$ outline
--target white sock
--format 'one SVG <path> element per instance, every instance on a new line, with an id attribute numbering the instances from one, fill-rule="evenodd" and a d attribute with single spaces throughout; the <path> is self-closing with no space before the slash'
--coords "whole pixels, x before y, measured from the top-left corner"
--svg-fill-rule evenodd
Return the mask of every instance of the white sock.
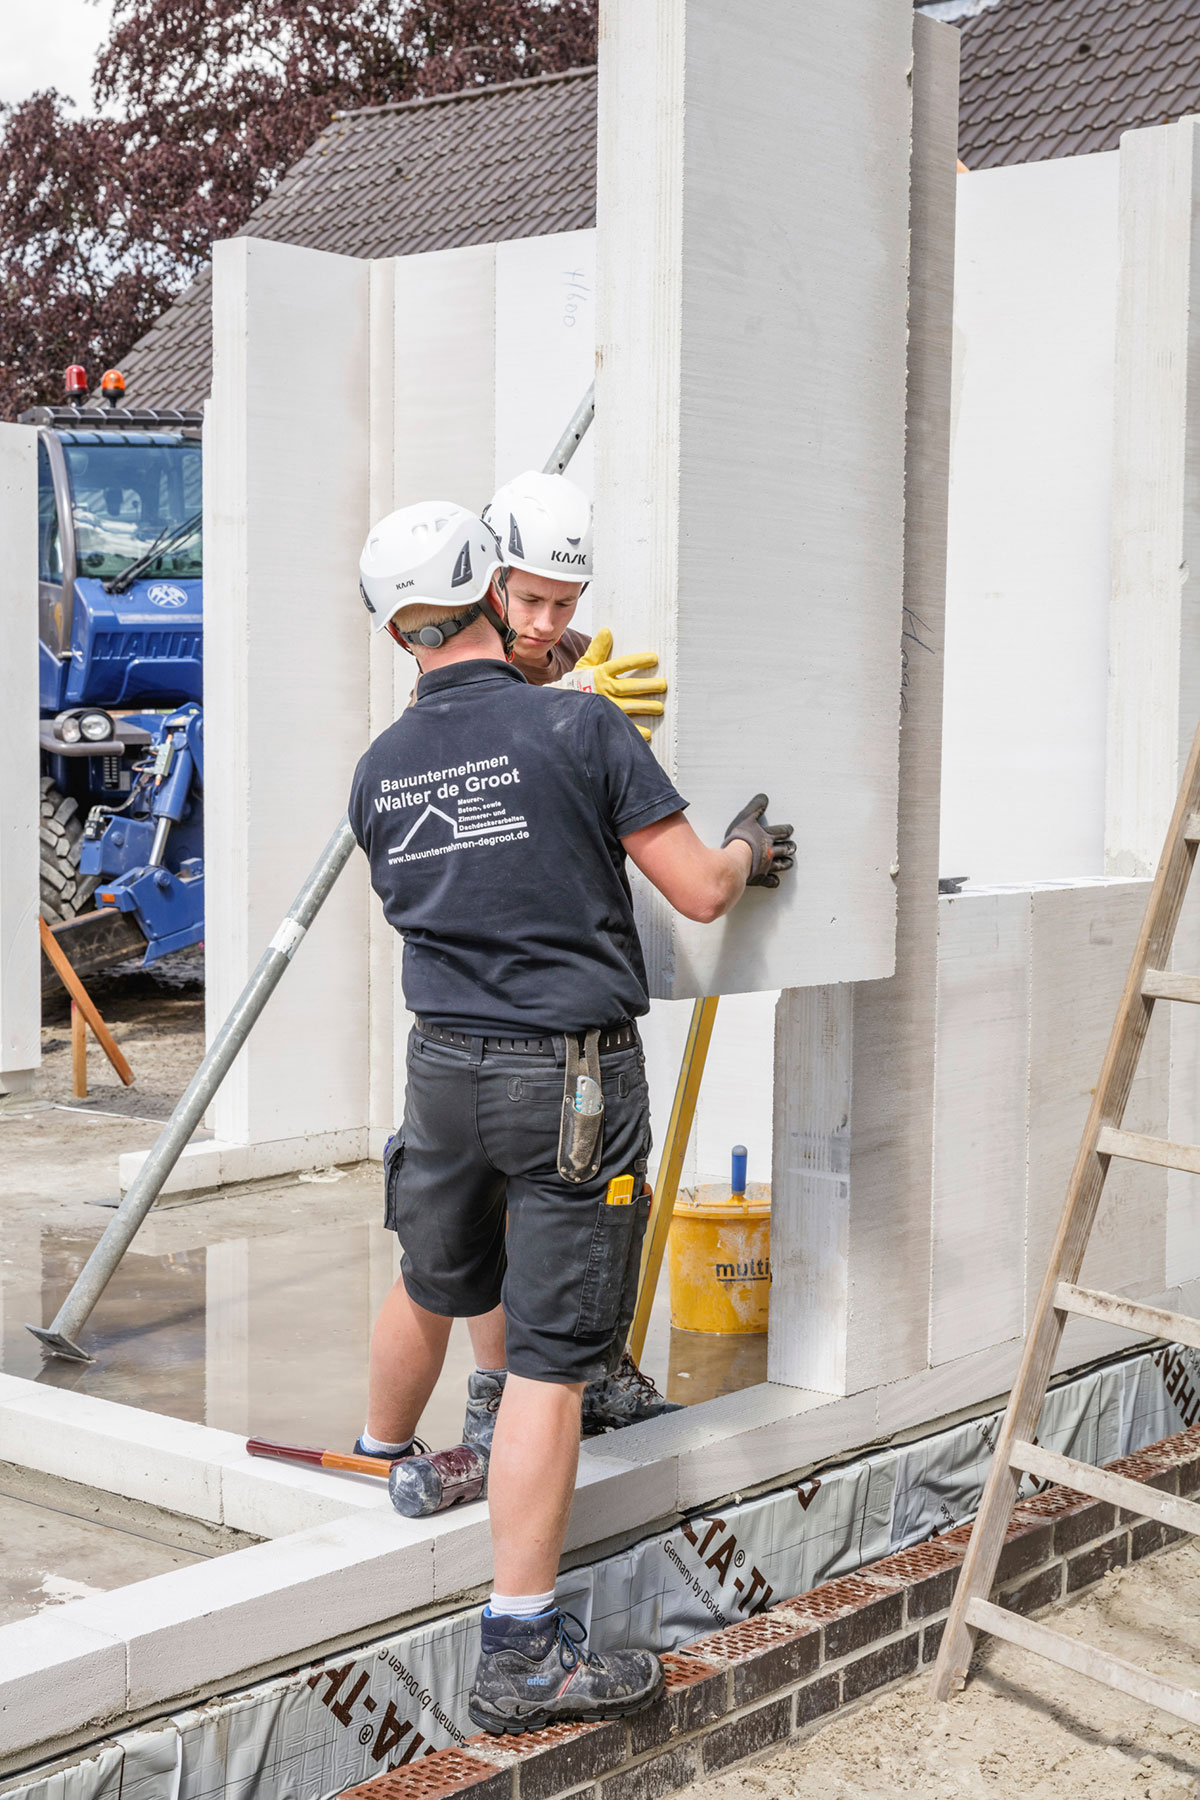
<path id="1" fill-rule="evenodd" d="M 381 1458 L 387 1456 L 395 1457 L 411 1449 L 413 1440 L 410 1438 L 407 1442 L 395 1443 L 383 1442 L 372 1437 L 364 1426 L 359 1440 L 364 1454 Z"/>
<path id="2" fill-rule="evenodd" d="M 532 1618 L 554 1610 L 555 1602 L 554 1589 L 545 1593 L 536 1595 L 509 1596 L 493 1592 L 488 1603 L 487 1610 L 493 1616 L 502 1615 L 520 1618 Z"/>

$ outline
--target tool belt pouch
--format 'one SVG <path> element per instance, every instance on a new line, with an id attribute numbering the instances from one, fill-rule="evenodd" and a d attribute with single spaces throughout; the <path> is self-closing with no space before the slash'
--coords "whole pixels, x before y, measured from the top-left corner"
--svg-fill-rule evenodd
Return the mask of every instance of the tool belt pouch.
<path id="1" fill-rule="evenodd" d="M 578 1036 L 566 1035 L 565 1073 L 562 1117 L 558 1150 L 558 1172 L 563 1179 L 577 1184 L 596 1176 L 601 1163 L 603 1139 L 604 1103 L 600 1077 L 599 1030 L 585 1034 L 581 1050 Z"/>

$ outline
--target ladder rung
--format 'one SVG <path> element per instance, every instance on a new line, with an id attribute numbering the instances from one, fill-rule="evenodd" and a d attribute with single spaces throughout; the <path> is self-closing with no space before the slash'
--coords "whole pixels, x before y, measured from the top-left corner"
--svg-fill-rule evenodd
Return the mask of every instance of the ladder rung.
<path id="1" fill-rule="evenodd" d="M 1054 1661 L 1139 1700 L 1158 1707 L 1193 1724 L 1200 1724 L 1200 1691 L 1171 1682 L 1077 1638 L 1067 1636 L 1033 1620 L 982 1599 L 972 1598 L 965 1608 L 966 1623 Z"/>
<path id="2" fill-rule="evenodd" d="M 1017 1440 L 1010 1449 L 1009 1466 L 1041 1479 L 1052 1481 L 1097 1499 L 1194 1535 L 1200 1535 L 1200 1505 L 1167 1492 L 1152 1488 L 1141 1482 L 1052 1451 L 1042 1446 Z"/>
<path id="3" fill-rule="evenodd" d="M 1200 1004 L 1200 975 L 1173 972 L 1154 969 L 1145 969 L 1143 976 L 1141 992 L 1145 997 Z"/>
<path id="4" fill-rule="evenodd" d="M 1066 1283 L 1058 1283 L 1053 1304 L 1057 1310 L 1094 1319 L 1170 1342 L 1178 1342 L 1200 1350 L 1200 1320 L 1100 1291 L 1086 1289 Z"/>
<path id="5" fill-rule="evenodd" d="M 1200 1175 L 1200 1146 L 1174 1142 L 1145 1134 L 1129 1132 L 1104 1126 L 1098 1133 L 1096 1147 L 1099 1153 Z"/>
<path id="6" fill-rule="evenodd" d="M 1182 834 L 1185 841 L 1191 843 L 1200 842 L 1200 813 L 1191 813 L 1186 817 Z"/>

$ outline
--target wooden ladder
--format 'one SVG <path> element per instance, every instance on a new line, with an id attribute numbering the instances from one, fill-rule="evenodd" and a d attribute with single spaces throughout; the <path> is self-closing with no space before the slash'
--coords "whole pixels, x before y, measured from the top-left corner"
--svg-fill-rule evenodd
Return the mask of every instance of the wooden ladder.
<path id="1" fill-rule="evenodd" d="M 992 1603 L 989 1598 L 1022 1474 L 1065 1484 L 1080 1493 L 1200 1535 L 1200 1505 L 1042 1448 L 1033 1441 L 1067 1317 L 1073 1313 L 1200 1349 L 1200 1321 L 1077 1285 L 1111 1160 L 1114 1156 L 1200 1174 L 1200 1148 L 1123 1130 L 1122 1119 L 1156 1001 L 1200 1002 L 1200 974 L 1173 974 L 1167 967 L 1200 836 L 1200 732 L 1198 728 L 1157 869 L 1068 1188 L 1058 1229 L 954 1596 L 935 1671 L 934 1695 L 944 1700 L 965 1682 L 976 1632 L 982 1630 L 1036 1652 L 1193 1723 L 1200 1723 L 1200 1690 L 1174 1683 Z"/>

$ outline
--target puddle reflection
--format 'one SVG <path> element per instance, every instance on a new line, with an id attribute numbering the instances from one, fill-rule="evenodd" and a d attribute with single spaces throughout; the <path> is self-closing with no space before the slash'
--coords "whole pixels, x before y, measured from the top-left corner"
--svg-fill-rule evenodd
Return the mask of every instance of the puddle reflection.
<path id="1" fill-rule="evenodd" d="M 125 1256 L 87 1327 L 85 1340 L 96 1361 L 80 1365 L 44 1355 L 23 1324 L 53 1318 L 99 1235 L 42 1225 L 23 1228 L 7 1239 L 0 1281 L 3 1325 L 1 1367 L 8 1373 L 232 1432 L 348 1449 L 364 1423 L 370 1331 L 373 1319 L 400 1266 L 395 1237 L 367 1217 L 240 1236 L 206 1225 L 200 1206 L 155 1214 L 136 1247 Z M 672 1400 L 690 1404 L 763 1381 L 766 1373 L 766 1337 L 714 1337 L 670 1329 L 665 1278 L 648 1334 L 643 1366 Z M 461 1437 L 466 1378 L 473 1363 L 465 1325 L 455 1322 L 445 1369 L 418 1430 L 439 1449 Z"/>

